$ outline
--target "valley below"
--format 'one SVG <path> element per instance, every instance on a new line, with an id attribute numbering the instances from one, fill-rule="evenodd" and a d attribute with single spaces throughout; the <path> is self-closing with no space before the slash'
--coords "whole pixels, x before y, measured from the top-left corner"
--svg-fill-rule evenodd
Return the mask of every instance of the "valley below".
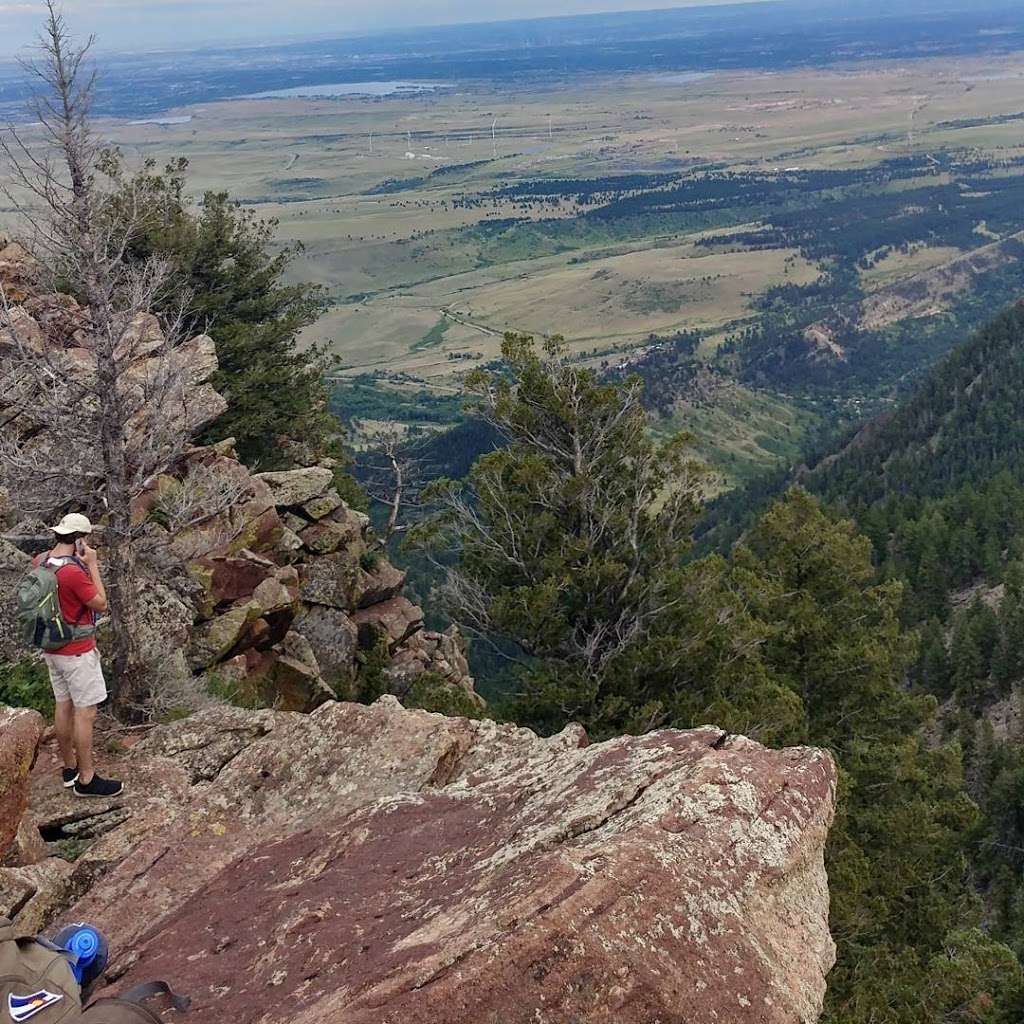
<path id="1" fill-rule="evenodd" d="M 274 218 L 280 245 L 302 245 L 290 276 L 322 285 L 331 305 L 303 340 L 326 351 L 336 404 L 357 442 L 384 419 L 431 432 L 458 415 L 404 418 L 402 394 L 424 394 L 450 406 L 467 371 L 496 360 L 505 331 L 564 336 L 570 352 L 591 366 L 637 371 L 657 385 L 657 413 L 670 427 L 715 422 L 702 447 L 727 487 L 795 456 L 811 431 L 882 409 L 968 330 L 1020 292 L 1024 221 L 1024 53 L 982 58 L 859 61 L 823 69 L 731 70 L 711 73 L 536 76 L 520 81 L 445 81 L 427 89 L 403 82 L 318 88 L 176 108 L 157 118 L 101 121 L 104 138 L 133 163 L 187 158 L 191 194 L 225 190 L 261 218 Z M 381 396 L 368 432 L 345 402 L 355 382 Z M 719 407 L 696 382 L 707 368 L 730 384 Z"/>

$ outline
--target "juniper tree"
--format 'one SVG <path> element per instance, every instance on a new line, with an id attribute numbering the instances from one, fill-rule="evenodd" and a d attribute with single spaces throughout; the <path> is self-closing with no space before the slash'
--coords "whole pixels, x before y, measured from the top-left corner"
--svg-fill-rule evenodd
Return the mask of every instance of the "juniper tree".
<path id="1" fill-rule="evenodd" d="M 643 651 L 658 643 L 660 627 L 675 608 L 692 596 L 682 565 L 708 476 L 690 455 L 690 439 L 682 434 L 659 444 L 650 436 L 639 381 L 602 382 L 594 372 L 572 361 L 558 338 L 538 348 L 530 337 L 509 334 L 502 345 L 504 369 L 471 373 L 466 383 L 478 415 L 495 429 L 505 444 L 477 461 L 465 480 L 436 482 L 427 500 L 437 503 L 438 512 L 413 532 L 417 541 L 457 553 L 457 565 L 448 565 L 438 595 L 453 618 L 470 633 L 494 644 L 516 665 L 524 697 L 537 701 L 539 716 L 578 717 L 592 724 L 608 716 L 612 690 L 644 660 Z"/>

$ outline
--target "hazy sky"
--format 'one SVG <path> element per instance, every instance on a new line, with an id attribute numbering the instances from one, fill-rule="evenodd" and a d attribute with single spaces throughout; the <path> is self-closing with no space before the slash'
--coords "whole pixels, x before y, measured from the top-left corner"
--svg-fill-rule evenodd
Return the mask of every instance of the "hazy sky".
<path id="1" fill-rule="evenodd" d="M 300 0 L 65 0 L 63 7 L 77 34 L 96 33 L 103 48 L 160 48 L 240 39 L 269 41 L 282 36 L 325 35 L 448 22 L 464 22 L 626 10 L 638 10 L 706 5 L 720 0 L 510 0 Z M 0 0 L 0 53 L 8 54 L 33 39 L 40 19 L 41 3 L 36 0 Z"/>

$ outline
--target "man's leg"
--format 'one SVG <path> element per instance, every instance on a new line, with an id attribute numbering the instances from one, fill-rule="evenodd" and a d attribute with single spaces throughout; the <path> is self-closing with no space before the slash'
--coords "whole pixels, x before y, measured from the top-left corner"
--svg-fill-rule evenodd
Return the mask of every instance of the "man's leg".
<path id="1" fill-rule="evenodd" d="M 73 713 L 73 724 L 74 746 L 77 757 L 77 762 L 80 784 L 85 785 L 92 781 L 94 775 L 93 742 L 94 723 L 97 715 L 97 706 L 75 707 Z"/>
<path id="2" fill-rule="evenodd" d="M 72 702 L 70 698 L 56 701 L 54 720 L 56 736 L 64 768 L 73 769 L 80 763 L 76 761 L 73 733 L 74 719 L 74 707 Z"/>
<path id="3" fill-rule="evenodd" d="M 73 667 L 71 660 L 61 656 L 52 654 L 44 654 L 43 659 L 47 667 L 51 686 L 55 701 L 55 730 L 64 769 L 76 769 L 73 732 L 74 717 L 73 713 L 74 707 L 68 679 L 69 670 Z"/>
<path id="4" fill-rule="evenodd" d="M 69 683 L 75 705 L 74 718 L 75 745 L 78 756 L 79 779 L 75 786 L 76 796 L 111 797 L 121 794 L 123 784 L 116 780 L 103 779 L 95 773 L 93 755 L 93 732 L 98 706 L 108 697 L 99 654 L 95 649 L 74 659 L 76 663 L 74 674 Z"/>

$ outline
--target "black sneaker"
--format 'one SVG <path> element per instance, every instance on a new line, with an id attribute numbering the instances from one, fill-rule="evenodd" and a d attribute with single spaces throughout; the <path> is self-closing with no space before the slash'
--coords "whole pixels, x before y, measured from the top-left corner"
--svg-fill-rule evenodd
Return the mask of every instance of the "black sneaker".
<path id="1" fill-rule="evenodd" d="M 120 795 L 123 790 L 123 782 L 105 779 L 95 774 L 93 778 L 87 785 L 78 780 L 74 784 L 74 795 L 80 797 L 96 797 L 111 798 Z"/>
<path id="2" fill-rule="evenodd" d="M 63 786 L 66 790 L 72 788 L 78 779 L 79 774 L 77 768 L 68 768 L 64 767 L 62 771 L 62 776 Z"/>

